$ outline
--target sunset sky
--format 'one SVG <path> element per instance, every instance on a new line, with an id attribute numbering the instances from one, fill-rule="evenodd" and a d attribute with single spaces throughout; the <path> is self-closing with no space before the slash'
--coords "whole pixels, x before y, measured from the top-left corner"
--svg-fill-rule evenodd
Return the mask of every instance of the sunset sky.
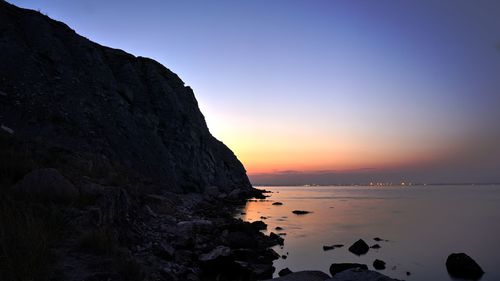
<path id="1" fill-rule="evenodd" d="M 65 22 L 79 33 L 98 43 L 157 60 L 178 74 L 194 91 L 212 134 L 231 148 L 243 163 L 254 184 L 342 183 L 376 181 L 459 182 L 500 182 L 500 1 L 302 1 L 284 0 L 264 1 L 117 1 L 17 0 L 10 2 L 19 6 L 39 10 L 52 18 Z"/>

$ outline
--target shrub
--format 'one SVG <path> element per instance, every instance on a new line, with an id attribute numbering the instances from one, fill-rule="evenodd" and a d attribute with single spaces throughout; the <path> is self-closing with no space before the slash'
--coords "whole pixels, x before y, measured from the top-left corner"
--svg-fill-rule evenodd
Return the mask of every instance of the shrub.
<path id="1" fill-rule="evenodd" d="M 51 245 L 58 235 L 61 224 L 58 212 L 49 208 L 33 204 L 29 202 L 15 201 L 11 199 L 7 196 L 3 195 L 0 199 L 0 276 L 2 276 L 2 280 L 47 280 L 51 267 Z"/>

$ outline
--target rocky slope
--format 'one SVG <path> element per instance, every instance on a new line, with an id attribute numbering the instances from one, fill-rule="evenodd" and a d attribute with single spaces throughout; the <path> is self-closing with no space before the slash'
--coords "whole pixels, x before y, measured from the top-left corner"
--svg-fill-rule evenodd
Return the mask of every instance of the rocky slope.
<path id="1" fill-rule="evenodd" d="M 235 188 L 247 189 L 251 188 L 243 166 L 226 146 L 211 135 L 192 91 L 177 75 L 154 60 L 134 56 L 123 51 L 102 46 L 80 36 L 63 23 L 51 19 L 35 11 L 19 8 L 0 0 L 0 121 L 3 131 L 16 135 L 20 139 L 32 141 L 50 148 L 71 153 L 78 161 L 77 173 L 91 176 L 99 171 L 103 161 L 109 166 L 117 167 L 170 191 L 201 191 L 210 186 L 218 186 L 220 190 L 227 192 Z"/>

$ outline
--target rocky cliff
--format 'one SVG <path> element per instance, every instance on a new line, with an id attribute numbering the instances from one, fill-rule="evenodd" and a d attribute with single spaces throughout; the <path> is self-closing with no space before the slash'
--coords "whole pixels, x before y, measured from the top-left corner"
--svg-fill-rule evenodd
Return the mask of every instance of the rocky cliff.
<path id="1" fill-rule="evenodd" d="M 0 121 L 3 131 L 20 138 L 81 155 L 90 155 L 82 165 L 90 170 L 96 166 L 95 159 L 105 159 L 146 178 L 168 190 L 183 191 L 201 191 L 210 186 L 217 186 L 226 192 L 235 188 L 247 189 L 251 187 L 242 164 L 226 146 L 211 135 L 192 91 L 177 75 L 154 60 L 142 57 L 136 57 L 123 51 L 102 46 L 81 36 L 64 24 L 34 11 L 18 8 L 0 0 Z"/>

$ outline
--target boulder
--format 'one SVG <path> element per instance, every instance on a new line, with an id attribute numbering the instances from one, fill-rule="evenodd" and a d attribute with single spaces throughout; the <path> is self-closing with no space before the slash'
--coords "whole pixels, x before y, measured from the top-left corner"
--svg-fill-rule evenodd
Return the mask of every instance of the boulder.
<path id="1" fill-rule="evenodd" d="M 252 271 L 255 276 L 258 280 L 266 278 L 271 278 L 275 270 L 275 269 L 272 265 L 272 263 L 265 263 L 263 264 L 255 264 L 250 267 L 252 267 Z"/>
<path id="2" fill-rule="evenodd" d="M 284 243 L 284 239 L 277 234 L 273 232 L 271 232 L 269 236 L 271 240 L 271 246 L 278 245 L 283 245 Z"/>
<path id="3" fill-rule="evenodd" d="M 327 281 L 399 281 L 401 280 L 391 278 L 380 273 L 374 271 L 358 268 L 353 269 L 349 269 L 341 272 L 337 274 L 330 279 L 327 279 Z"/>
<path id="4" fill-rule="evenodd" d="M 481 267 L 470 257 L 464 253 L 453 253 L 448 256 L 446 263 L 446 267 L 448 272 L 451 276 L 456 278 L 473 279 L 475 280 L 480 278 L 484 273 Z"/>
<path id="5" fill-rule="evenodd" d="M 32 171 L 24 176 L 14 187 L 14 192 L 20 195 L 55 202 L 71 202 L 79 196 L 79 192 L 77 188 L 55 169 L 51 168 L 45 168 Z"/>
<path id="6" fill-rule="evenodd" d="M 259 256 L 256 251 L 255 251 L 252 249 L 236 249 L 232 251 L 232 254 L 236 260 L 247 262 L 254 263 L 258 260 Z"/>
<path id="7" fill-rule="evenodd" d="M 171 246 L 167 244 L 164 242 L 161 242 L 153 244 L 152 249 L 154 255 L 159 257 L 165 260 L 169 260 L 173 259 L 175 253 L 175 249 Z"/>
<path id="8" fill-rule="evenodd" d="M 225 246 L 218 246 L 210 252 L 203 254 L 202 253 L 199 257 L 199 261 L 203 263 L 214 263 L 218 261 L 218 260 L 222 260 L 228 258 L 231 254 L 231 249 Z"/>
<path id="9" fill-rule="evenodd" d="M 278 278 L 271 279 L 265 280 L 268 281 L 319 281 L 323 281 L 329 279 L 330 277 L 329 275 L 323 272 L 319 271 L 300 271 L 298 272 L 294 272 Z"/>
<path id="10" fill-rule="evenodd" d="M 197 219 L 199 220 L 186 221 L 182 221 L 177 224 L 176 230 L 177 242 L 181 245 L 187 246 L 192 244 L 198 234 L 210 233 L 214 228 L 212 221 Z"/>
<path id="11" fill-rule="evenodd" d="M 360 239 L 354 243 L 354 244 L 350 246 L 348 250 L 356 255 L 358 255 L 359 256 L 367 253 L 369 249 L 369 247 L 366 243 L 366 242 L 361 239 Z"/>
<path id="12" fill-rule="evenodd" d="M 330 267 L 330 269 L 329 270 L 331 275 L 334 276 L 339 273 L 346 270 L 356 268 L 364 269 L 366 270 L 368 269 L 367 265 L 363 264 L 355 263 L 333 263 Z"/>
<path id="13" fill-rule="evenodd" d="M 275 202 L 271 204 L 274 205 L 278 205 L 276 206 L 283 205 L 283 203 L 281 202 Z"/>
<path id="14" fill-rule="evenodd" d="M 281 269 L 278 273 L 278 276 L 282 277 L 290 274 L 293 273 L 289 268 L 283 268 L 285 269 Z"/>
<path id="15" fill-rule="evenodd" d="M 252 227 L 257 230 L 263 230 L 267 229 L 267 224 L 262 221 L 255 221 L 251 223 Z"/>
<path id="16" fill-rule="evenodd" d="M 258 242 L 253 235 L 250 234 L 244 231 L 233 231 L 228 233 L 227 238 L 227 242 L 229 246 L 233 249 L 237 249 L 242 248 L 250 249 L 254 248 L 258 246 Z"/>
<path id="17" fill-rule="evenodd" d="M 385 262 L 381 260 L 377 259 L 373 262 L 373 267 L 378 270 L 382 270 L 386 268 L 385 266 Z"/>

